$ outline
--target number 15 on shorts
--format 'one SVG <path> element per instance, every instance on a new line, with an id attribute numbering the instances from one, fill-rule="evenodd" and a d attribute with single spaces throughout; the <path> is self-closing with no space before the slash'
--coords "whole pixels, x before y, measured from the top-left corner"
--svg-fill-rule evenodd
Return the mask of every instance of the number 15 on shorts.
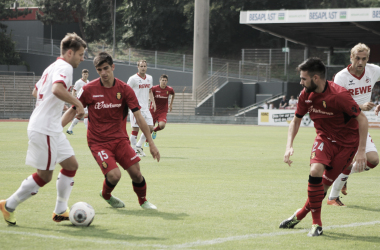
<path id="1" fill-rule="evenodd" d="M 105 161 L 104 160 L 109 158 L 107 154 L 103 149 L 102 151 L 98 152 L 98 155 L 101 160 L 101 161 Z"/>

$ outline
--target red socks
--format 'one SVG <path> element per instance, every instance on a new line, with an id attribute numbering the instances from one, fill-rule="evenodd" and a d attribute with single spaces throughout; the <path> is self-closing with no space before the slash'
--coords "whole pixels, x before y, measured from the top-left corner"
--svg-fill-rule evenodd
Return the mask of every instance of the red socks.
<path id="1" fill-rule="evenodd" d="M 109 200 L 111 197 L 112 196 L 111 193 L 115 187 L 117 185 L 113 185 L 105 178 L 104 182 L 103 183 L 102 195 L 104 199 Z"/>
<path id="2" fill-rule="evenodd" d="M 146 193 L 147 187 L 144 177 L 143 180 L 141 183 L 136 183 L 132 181 L 134 191 L 138 197 L 139 203 L 141 206 L 146 200 Z"/>
<path id="3" fill-rule="evenodd" d="M 160 131 L 162 129 L 158 126 L 154 128 L 154 132 Z"/>

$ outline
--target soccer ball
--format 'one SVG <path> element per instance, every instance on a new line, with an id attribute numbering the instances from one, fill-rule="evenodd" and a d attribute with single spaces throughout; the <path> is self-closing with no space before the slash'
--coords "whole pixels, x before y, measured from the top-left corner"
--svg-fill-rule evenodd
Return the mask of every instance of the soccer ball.
<path id="1" fill-rule="evenodd" d="M 85 202 L 77 202 L 71 207 L 69 215 L 69 218 L 72 224 L 76 226 L 90 226 L 90 225 L 94 219 L 95 215 L 95 212 L 92 206 Z"/>

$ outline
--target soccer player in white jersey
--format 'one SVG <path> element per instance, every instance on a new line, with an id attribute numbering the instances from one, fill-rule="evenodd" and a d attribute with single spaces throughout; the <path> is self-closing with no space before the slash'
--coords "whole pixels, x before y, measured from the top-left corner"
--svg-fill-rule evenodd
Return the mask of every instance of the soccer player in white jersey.
<path id="1" fill-rule="evenodd" d="M 370 52 L 370 48 L 365 45 L 366 44 L 359 43 L 351 49 L 351 57 L 350 55 L 351 64 L 346 68 L 337 73 L 334 80 L 335 83 L 347 89 L 359 106 L 364 111 L 369 111 L 377 105 L 370 101 L 371 99 L 372 90 L 376 82 L 380 80 L 380 67 L 376 65 L 367 63 L 369 59 Z M 339 192 L 342 190 L 343 195 L 347 195 L 347 188 L 346 183 L 350 174 L 357 173 L 356 165 L 354 164 L 342 172 L 334 182 L 327 204 L 330 205 L 341 206 L 345 206 L 339 199 Z M 365 170 L 369 170 L 375 168 L 379 162 L 379 156 L 375 145 L 371 138 L 370 134 L 368 133 L 367 138 L 366 149 L 367 165 Z"/>
<path id="2" fill-rule="evenodd" d="M 138 72 L 130 77 L 127 83 L 134 91 L 141 107 L 141 112 L 146 122 L 150 129 L 151 134 L 153 131 L 153 119 L 151 114 L 149 110 L 149 99 L 152 103 L 152 106 L 155 112 L 156 110 L 156 106 L 152 90 L 153 84 L 153 79 L 151 75 L 146 74 L 147 68 L 147 64 L 146 60 L 141 60 L 137 62 Z M 142 145 L 146 140 L 146 135 L 142 134 L 138 142 L 136 144 L 139 127 L 133 114 L 130 110 L 130 120 L 132 129 L 131 140 L 131 145 L 135 150 L 137 154 L 141 156 L 145 156 L 145 153 L 143 152 Z"/>
<path id="3" fill-rule="evenodd" d="M 89 82 L 88 78 L 89 74 L 89 72 L 87 69 L 83 69 L 82 72 L 82 78 L 77 81 L 76 82 L 74 86 L 72 91 L 72 95 L 75 97 L 77 97 L 77 96 L 84 85 L 85 85 Z M 73 134 L 73 128 L 78 124 L 79 120 L 76 118 L 74 118 L 70 126 L 66 132 L 67 133 L 71 135 Z M 88 117 L 87 119 L 88 115 L 87 109 L 85 106 L 85 110 L 84 123 L 87 129 Z"/>
<path id="4" fill-rule="evenodd" d="M 0 201 L 0 209 L 6 222 L 10 225 L 16 225 L 15 210 L 18 205 L 38 192 L 39 188 L 51 181 L 56 162 L 60 164 L 62 168 L 60 172 L 56 183 L 57 193 L 56 205 L 54 210 L 52 219 L 56 222 L 60 222 L 64 220 L 69 220 L 69 215 L 68 200 L 74 183 L 73 178 L 78 168 L 78 164 L 74 155 L 74 151 L 62 130 L 63 128 L 75 115 L 80 119 L 84 114 L 84 109 L 80 101 L 70 94 L 69 90 L 72 84 L 72 80 L 73 68 L 77 68 L 80 63 L 84 60 L 84 50 L 87 46 L 85 42 L 75 33 L 69 33 L 63 39 L 60 46 L 61 56 L 44 71 L 42 77 L 36 84 L 32 92 L 33 96 L 37 98 L 36 106 L 29 120 L 28 129 L 29 144 L 26 159 L 26 164 L 36 168 L 37 172 L 27 177 L 21 184 L 18 190 L 7 199 Z M 61 117 L 63 106 L 66 101 L 76 107 L 76 113 L 65 114 Z"/>

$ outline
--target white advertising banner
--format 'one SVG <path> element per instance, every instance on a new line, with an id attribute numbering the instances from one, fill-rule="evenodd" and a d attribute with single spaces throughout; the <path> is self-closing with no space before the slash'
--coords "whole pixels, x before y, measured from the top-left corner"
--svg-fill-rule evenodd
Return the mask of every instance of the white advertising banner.
<path id="1" fill-rule="evenodd" d="M 308 23 L 331 22 L 349 22 L 372 21 L 380 21 L 380 8 L 350 8 L 346 9 L 316 9 L 294 10 L 287 10 L 247 11 L 240 11 L 240 24 L 258 24 L 281 23 Z"/>
<path id="2" fill-rule="evenodd" d="M 258 125 L 263 125 L 284 126 L 289 126 L 289 125 L 293 118 L 295 114 L 295 110 L 289 109 L 259 109 L 258 118 Z M 301 126 L 313 127 L 314 125 L 313 121 L 310 118 L 308 112 L 303 118 L 301 124 Z"/>
<path id="3" fill-rule="evenodd" d="M 258 116 L 258 125 L 281 126 L 289 126 L 289 125 L 295 114 L 295 110 L 288 109 L 275 109 L 271 110 L 267 109 L 259 109 Z M 366 116 L 368 120 L 369 126 L 371 128 L 380 128 L 380 116 L 376 116 L 374 111 L 362 111 Z M 310 118 L 308 113 L 302 118 L 301 126 L 313 127 L 314 125 L 313 121 Z"/>

